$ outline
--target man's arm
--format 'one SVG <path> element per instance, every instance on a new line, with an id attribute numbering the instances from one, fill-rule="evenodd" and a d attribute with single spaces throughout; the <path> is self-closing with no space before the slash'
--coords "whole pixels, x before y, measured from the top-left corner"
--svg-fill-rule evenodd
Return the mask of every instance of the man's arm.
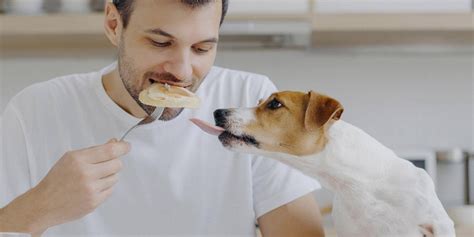
<path id="1" fill-rule="evenodd" d="M 320 211 L 314 197 L 314 193 L 310 193 L 306 195 L 273 210 L 261 216 L 258 220 L 262 236 L 267 236 L 276 237 L 274 236 L 289 237 L 293 236 L 298 237 L 312 236 L 311 237 L 324 237 L 324 232 L 322 224 L 322 219 Z"/>
<path id="2" fill-rule="evenodd" d="M 57 225 L 77 219 L 91 212 L 107 199 L 111 194 L 114 186 L 118 179 L 118 173 L 122 167 L 122 163 L 119 157 L 127 153 L 131 149 L 128 143 L 111 140 L 105 144 L 68 152 L 54 165 L 46 176 L 39 184 L 0 209 L 0 232 L 22 232 L 40 234 L 48 228 Z M 16 158 L 14 157 L 2 157 L 6 158 Z"/>
<path id="3" fill-rule="evenodd" d="M 34 188 L 28 191 L 15 199 L 6 206 L 0 209 L 0 232 L 14 232 L 31 233 L 35 236 L 41 236 L 41 233 L 45 231 L 45 229 L 42 229 L 38 220 L 40 219 L 41 207 L 32 203 L 37 203 L 37 195 L 34 193 L 37 193 Z"/>

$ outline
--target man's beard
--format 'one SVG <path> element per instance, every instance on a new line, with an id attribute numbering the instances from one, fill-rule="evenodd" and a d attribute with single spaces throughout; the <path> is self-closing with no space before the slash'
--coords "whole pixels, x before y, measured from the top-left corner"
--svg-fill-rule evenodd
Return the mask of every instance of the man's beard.
<path id="1" fill-rule="evenodd" d="M 139 98 L 139 94 L 142 89 L 133 84 L 135 80 L 139 78 L 140 74 L 135 70 L 133 59 L 126 56 L 123 44 L 121 44 L 119 48 L 118 67 L 119 75 L 122 81 L 125 88 L 130 95 L 135 101 L 148 115 L 152 114 L 156 107 L 147 105 L 140 102 Z M 166 121 L 170 120 L 178 116 L 182 112 L 183 108 L 165 108 L 160 118 L 158 119 Z M 165 77 L 174 77 L 172 74 L 166 73 Z M 145 80 L 150 77 L 146 76 L 153 73 L 147 73 L 144 79 Z"/>

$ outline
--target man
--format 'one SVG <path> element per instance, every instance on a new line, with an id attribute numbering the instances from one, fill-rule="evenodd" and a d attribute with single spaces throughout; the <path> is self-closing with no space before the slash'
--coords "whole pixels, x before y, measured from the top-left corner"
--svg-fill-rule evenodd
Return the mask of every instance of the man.
<path id="1" fill-rule="evenodd" d="M 119 49 L 118 62 L 97 72 L 67 76 L 31 86 L 14 97 L 4 111 L 2 125 L 2 153 L 0 231 L 26 232 L 48 236 L 134 236 L 138 235 L 209 236 L 254 236 L 256 220 L 265 236 L 323 236 L 318 207 L 311 193 L 318 184 L 283 165 L 264 158 L 238 154 L 225 150 L 215 138 L 204 134 L 187 120 L 193 117 L 210 120 L 216 108 L 251 106 L 277 89 L 263 76 L 214 67 L 219 28 L 227 8 L 227 1 L 203 0 L 159 0 L 154 1 L 118 0 L 106 5 L 105 32 L 111 43 Z M 138 93 L 154 82 L 186 87 L 198 95 L 203 103 L 197 110 L 166 109 L 160 120 L 138 127 L 129 134 L 124 142 L 109 138 L 119 136 L 155 109 L 138 102 Z"/>

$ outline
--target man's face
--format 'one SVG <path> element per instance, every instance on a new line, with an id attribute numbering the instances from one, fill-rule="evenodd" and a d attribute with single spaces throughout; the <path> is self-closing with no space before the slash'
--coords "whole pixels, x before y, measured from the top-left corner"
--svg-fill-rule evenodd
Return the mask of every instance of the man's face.
<path id="1" fill-rule="evenodd" d="M 154 82 L 184 87 L 195 92 L 204 78 L 211 68 L 215 60 L 219 27 L 221 14 L 221 1 L 211 1 L 207 4 L 193 8 L 184 4 L 177 0 L 141 1 L 135 0 L 133 10 L 126 29 L 122 31 L 119 47 L 119 57 L 118 62 L 120 76 L 127 90 L 135 100 L 148 114 L 152 113 L 155 107 L 145 105 L 138 101 L 138 96 L 140 92 Z M 168 120 L 177 116 L 183 110 L 167 108 L 161 118 L 163 120 Z"/>

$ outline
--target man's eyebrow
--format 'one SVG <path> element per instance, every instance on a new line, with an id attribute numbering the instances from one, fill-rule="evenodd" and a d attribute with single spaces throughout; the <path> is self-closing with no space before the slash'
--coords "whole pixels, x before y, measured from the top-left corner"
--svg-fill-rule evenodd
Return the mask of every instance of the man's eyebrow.
<path id="1" fill-rule="evenodd" d="M 175 39 L 175 37 L 171 34 L 159 28 L 155 28 L 157 29 L 151 29 L 144 31 L 147 33 L 153 34 L 160 35 L 171 38 Z M 215 37 L 198 42 L 201 43 L 217 43 L 218 41 L 219 40 Z"/>
<path id="2" fill-rule="evenodd" d="M 218 39 L 214 37 L 209 39 L 208 39 L 198 42 L 201 43 L 217 43 L 218 41 Z"/>
<path id="3" fill-rule="evenodd" d="M 148 33 L 155 34 L 165 36 L 171 38 L 175 38 L 174 36 L 169 33 L 162 30 L 158 28 L 154 29 L 151 29 L 144 31 Z"/>

